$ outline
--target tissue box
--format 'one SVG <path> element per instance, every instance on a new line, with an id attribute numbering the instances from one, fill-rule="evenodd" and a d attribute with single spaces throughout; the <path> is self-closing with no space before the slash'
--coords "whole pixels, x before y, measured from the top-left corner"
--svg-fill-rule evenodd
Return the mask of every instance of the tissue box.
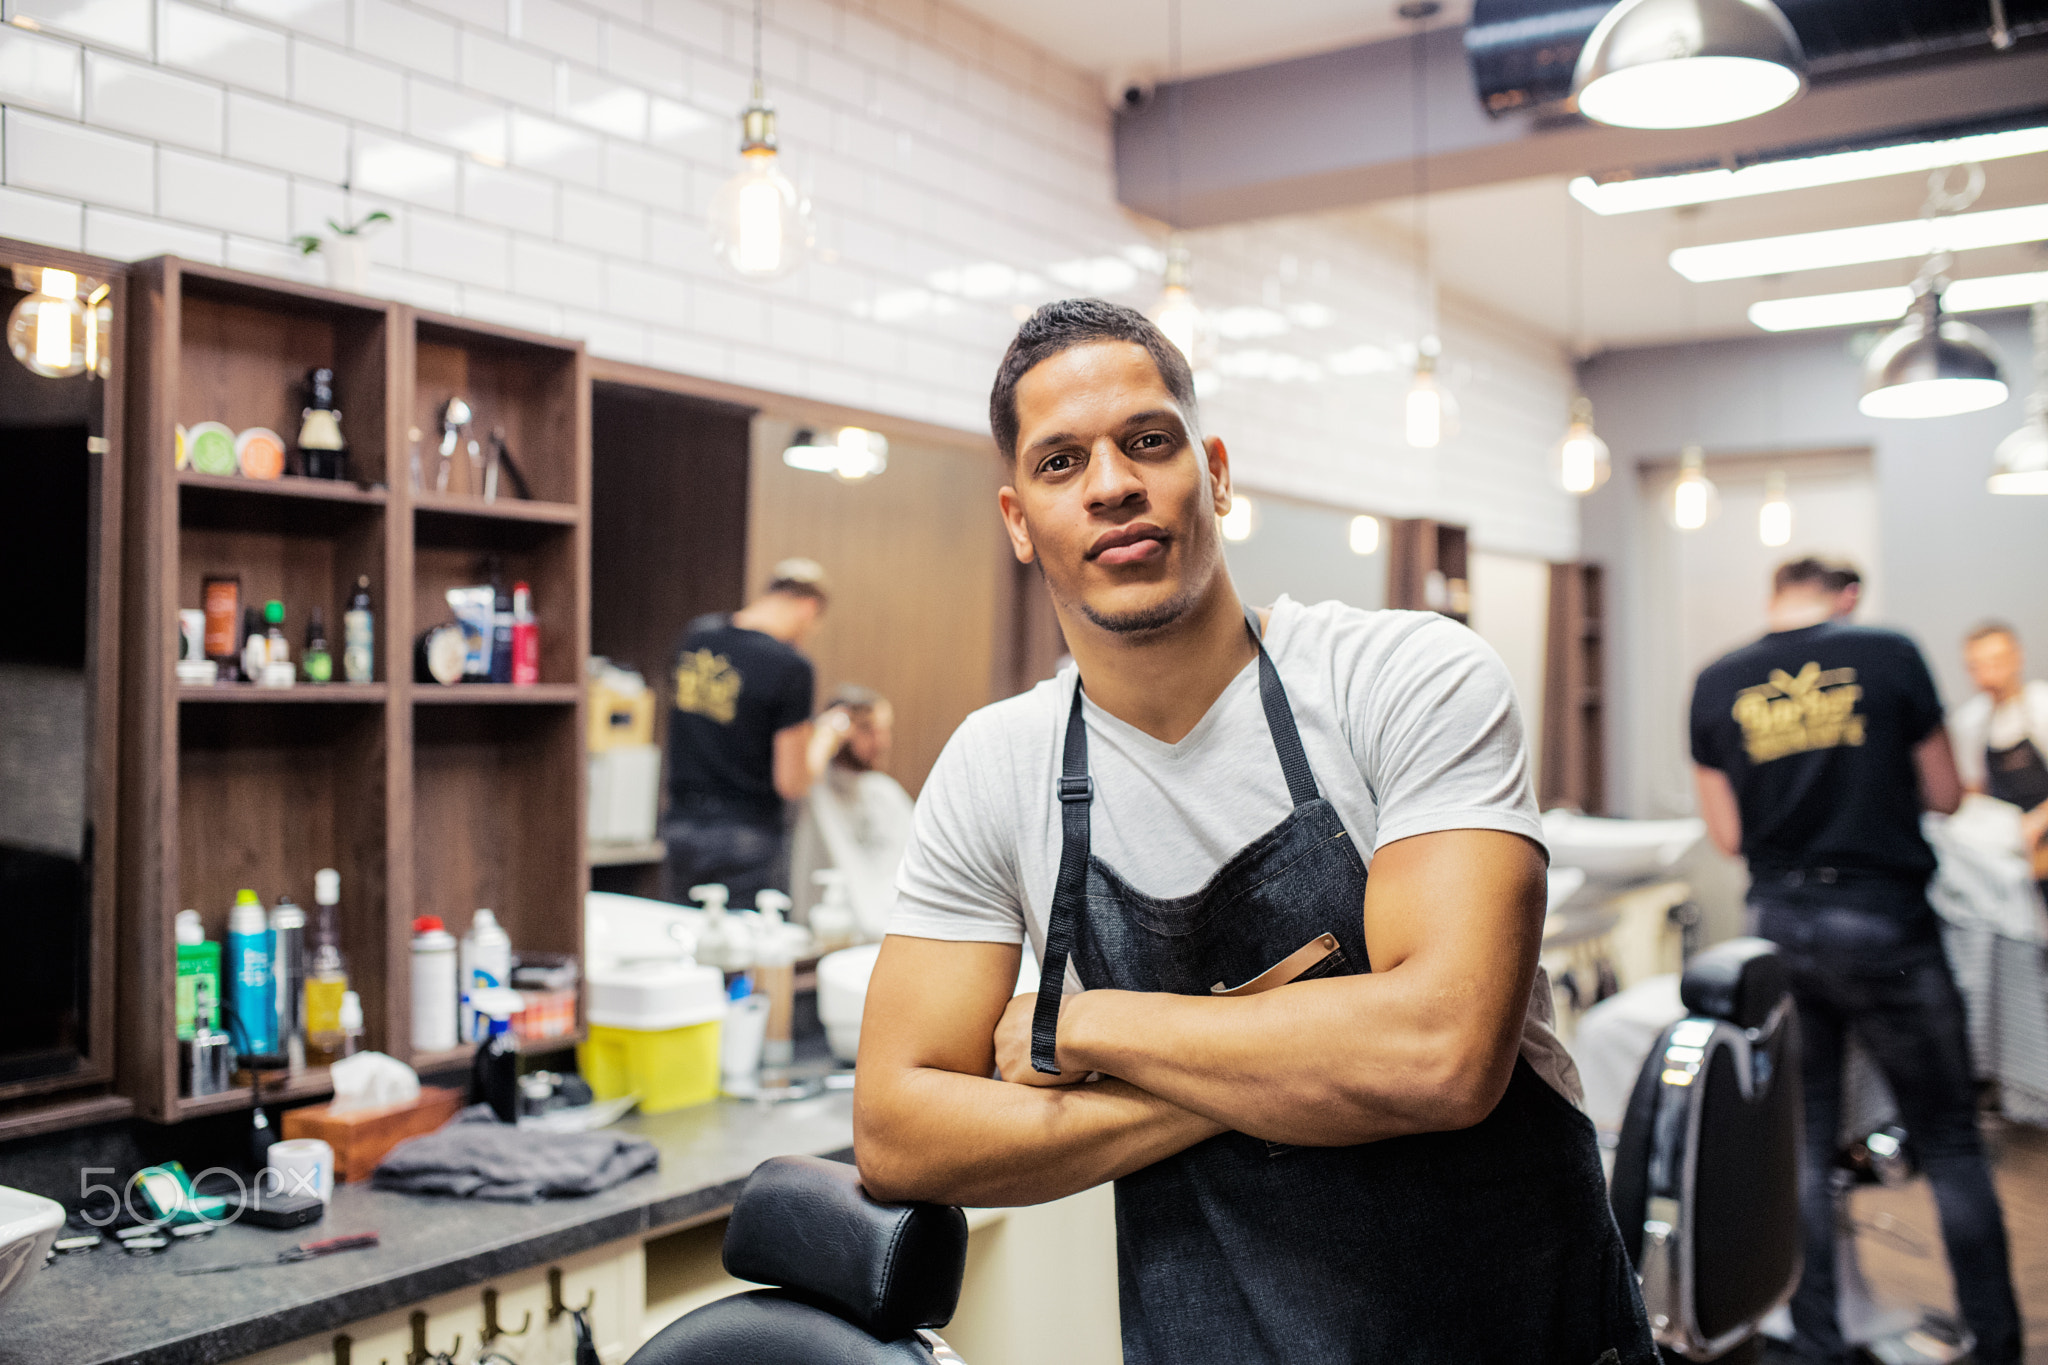
<path id="1" fill-rule="evenodd" d="M 417 1100 L 404 1105 L 333 1115 L 330 1105 L 309 1106 L 285 1111 L 281 1128 L 285 1139 L 310 1138 L 326 1141 L 335 1153 L 335 1178 L 340 1181 L 366 1180 L 387 1153 L 401 1140 L 438 1129 L 462 1107 L 464 1094 L 459 1088 L 422 1087 Z"/>

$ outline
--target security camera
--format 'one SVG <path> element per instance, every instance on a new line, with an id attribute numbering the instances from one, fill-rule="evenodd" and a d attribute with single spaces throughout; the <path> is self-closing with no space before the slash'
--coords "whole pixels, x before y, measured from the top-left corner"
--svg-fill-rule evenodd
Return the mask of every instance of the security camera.
<path id="1" fill-rule="evenodd" d="M 1136 113 L 1148 107 L 1153 101 L 1156 91 L 1156 80 L 1150 69 L 1142 67 L 1114 68 L 1108 75 L 1104 89 L 1105 98 L 1113 113 Z"/>

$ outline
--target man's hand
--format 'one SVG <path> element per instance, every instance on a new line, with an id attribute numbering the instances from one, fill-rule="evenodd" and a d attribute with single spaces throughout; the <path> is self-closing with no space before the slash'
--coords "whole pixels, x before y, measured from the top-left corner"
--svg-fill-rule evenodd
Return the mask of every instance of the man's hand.
<path id="1" fill-rule="evenodd" d="M 1011 1000 L 997 1026 L 994 1037 L 996 1066 L 1002 1079 L 1014 1083 L 1043 1087 L 1070 1085 L 1085 1079 L 1087 1072 L 1065 1071 L 1050 1075 L 1036 1071 L 1031 1063 L 1032 1029 L 1038 992 L 1018 994 Z"/>

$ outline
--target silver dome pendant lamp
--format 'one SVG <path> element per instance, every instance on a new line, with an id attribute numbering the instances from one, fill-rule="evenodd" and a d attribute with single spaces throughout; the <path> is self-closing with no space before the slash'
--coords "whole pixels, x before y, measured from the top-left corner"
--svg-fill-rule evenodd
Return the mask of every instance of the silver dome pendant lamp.
<path id="1" fill-rule="evenodd" d="M 1806 61 L 1798 36 L 1773 0 L 1622 0 L 1604 15 L 1583 46 L 1574 74 L 1573 93 L 1580 114 L 1609 126 L 1649 129 L 1709 127 L 1755 117 L 1790 102 L 1806 88 Z"/>
<path id="2" fill-rule="evenodd" d="M 2007 400 L 2009 392 L 1995 347 L 1983 330 L 1945 314 L 1940 305 L 1953 257 L 1939 249 L 1922 265 L 1905 318 L 1879 341 L 1865 359 L 1859 409 L 1865 416 L 1896 419 L 1923 419 L 1958 415 L 1995 406 Z M 1966 180 L 1962 189 L 1952 191 L 1946 186 L 1951 168 L 1931 175 L 1924 215 L 1932 225 L 1941 214 L 1958 212 L 1975 202 L 1985 184 L 1982 167 L 1972 164 L 1965 168 Z"/>
<path id="3" fill-rule="evenodd" d="M 2035 375 L 2033 386 L 2027 398 L 2025 423 L 2000 442 L 1994 453 L 1993 470 L 1987 482 L 1989 492 L 2002 495 L 2048 495 L 2048 300 L 2034 302 L 2031 312 L 2031 334 Z"/>

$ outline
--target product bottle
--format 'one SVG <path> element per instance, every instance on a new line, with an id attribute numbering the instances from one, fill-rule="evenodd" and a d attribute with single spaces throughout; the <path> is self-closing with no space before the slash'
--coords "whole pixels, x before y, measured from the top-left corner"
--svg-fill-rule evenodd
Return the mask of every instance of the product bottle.
<path id="1" fill-rule="evenodd" d="M 253 890 L 239 890 L 229 917 L 226 951 L 228 967 L 228 1030 L 236 1051 L 244 1057 L 274 1055 L 277 1050 L 276 992 L 270 928 L 263 906 Z"/>
<path id="2" fill-rule="evenodd" d="M 793 1060 L 794 966 L 793 936 L 782 917 L 792 903 L 788 895 L 773 889 L 763 889 L 756 894 L 756 904 L 763 919 L 754 953 L 754 975 L 758 991 L 767 997 L 769 1006 L 762 1057 L 763 1068 L 788 1067 Z"/>
<path id="3" fill-rule="evenodd" d="M 344 959 L 340 949 L 338 919 L 339 879 L 337 870 L 328 868 L 315 873 L 315 899 L 318 910 L 318 921 L 304 986 L 304 1014 L 307 1058 L 310 1065 L 330 1065 L 344 1055 L 344 999 L 350 994 Z"/>
<path id="4" fill-rule="evenodd" d="M 462 1037 L 465 1042 L 483 1042 L 488 1035 L 472 999 L 479 991 L 509 987 L 511 967 L 511 941 L 489 908 L 479 908 L 475 913 L 471 927 L 461 942 L 461 983 L 464 996 Z"/>
<path id="5" fill-rule="evenodd" d="M 472 1084 L 500 1122 L 516 1122 L 518 1099 L 518 1058 L 517 1041 L 511 1030 L 511 1020 L 521 1004 L 518 993 L 507 988 L 488 988 L 477 991 L 473 996 L 479 1019 L 480 1043 L 472 1062 Z"/>
<path id="6" fill-rule="evenodd" d="M 513 591 L 511 681 L 516 685 L 532 685 L 538 683 L 540 670 L 540 653 L 538 625 L 532 606 L 530 587 L 525 581 L 515 583 Z"/>
<path id="7" fill-rule="evenodd" d="M 254 683 L 260 682 L 268 659 L 268 644 L 262 619 L 256 608 L 252 604 L 244 609 L 243 633 L 240 649 L 242 680 Z"/>
<path id="8" fill-rule="evenodd" d="M 316 368 L 309 373 L 307 383 L 309 404 L 302 412 L 302 423 L 297 442 L 303 474 L 308 477 L 338 480 L 346 478 L 347 446 L 340 428 L 341 412 L 335 407 L 334 372 L 328 368 Z"/>
<path id="9" fill-rule="evenodd" d="M 368 575 L 359 577 L 344 614 L 343 675 L 346 682 L 367 683 L 374 678 L 373 659 L 374 623 Z"/>
<path id="10" fill-rule="evenodd" d="M 515 619 L 512 595 L 505 588 L 502 580 L 494 577 L 492 585 L 493 603 L 492 625 L 489 652 L 489 682 L 509 685 L 513 680 L 514 640 Z"/>
<path id="11" fill-rule="evenodd" d="M 820 956 L 859 941 L 861 935 L 858 915 L 851 898 L 844 869 L 824 868 L 813 872 L 813 880 L 821 888 L 822 896 L 810 909 L 808 922 Z"/>
<path id="12" fill-rule="evenodd" d="M 359 994 L 353 990 L 344 992 L 339 1012 L 341 1041 L 338 1056 L 345 1057 L 354 1055 L 361 1050 L 364 1030 L 363 1010 Z"/>
<path id="13" fill-rule="evenodd" d="M 204 613 L 204 657 L 217 663 L 221 681 L 234 681 L 238 675 L 240 656 L 240 627 L 241 611 L 239 578 L 231 575 L 207 575 L 202 582 L 202 609 Z"/>
<path id="14" fill-rule="evenodd" d="M 728 973 L 745 970 L 752 960 L 751 950 L 744 930 L 734 923 L 726 910 L 730 892 L 724 884 L 708 883 L 689 888 L 689 897 L 701 905 L 706 917 L 697 939 L 694 954 L 699 964 L 716 967 Z"/>
<path id="15" fill-rule="evenodd" d="M 302 659 L 302 667 L 305 678 L 309 683 L 324 684 L 333 679 L 333 661 L 326 635 L 323 609 L 316 606 L 310 609 L 305 647 Z"/>
<path id="16" fill-rule="evenodd" d="M 290 662 L 290 648 L 283 629 L 285 611 L 283 603 L 275 598 L 265 603 L 264 616 L 266 624 L 266 664 L 285 663 Z"/>
<path id="17" fill-rule="evenodd" d="M 304 1005 L 304 990 L 306 978 L 305 917 L 304 910 L 287 896 L 280 896 L 269 915 L 279 1043 L 292 1071 L 302 1070 L 306 1064 Z"/>
<path id="18" fill-rule="evenodd" d="M 220 998 L 221 944 L 206 941 L 199 913 L 195 908 L 180 911 L 175 918 L 176 955 L 175 994 L 175 1029 L 178 1040 L 191 1041 L 197 1029 L 199 1000 L 203 993 L 210 1017 Z"/>
<path id="19" fill-rule="evenodd" d="M 423 916 L 414 920 L 412 948 L 412 1046 L 416 1052 L 444 1052 L 457 1046 L 458 991 L 457 984 L 457 943 L 437 916 Z"/>
<path id="20" fill-rule="evenodd" d="M 235 1057 L 230 1035 L 219 1030 L 217 1020 L 219 1001 L 211 978 L 200 978 L 195 1000 L 195 1024 L 192 1039 L 180 1045 L 183 1064 L 181 1089 L 185 1095 L 196 1097 L 221 1093 L 231 1088 Z"/>

